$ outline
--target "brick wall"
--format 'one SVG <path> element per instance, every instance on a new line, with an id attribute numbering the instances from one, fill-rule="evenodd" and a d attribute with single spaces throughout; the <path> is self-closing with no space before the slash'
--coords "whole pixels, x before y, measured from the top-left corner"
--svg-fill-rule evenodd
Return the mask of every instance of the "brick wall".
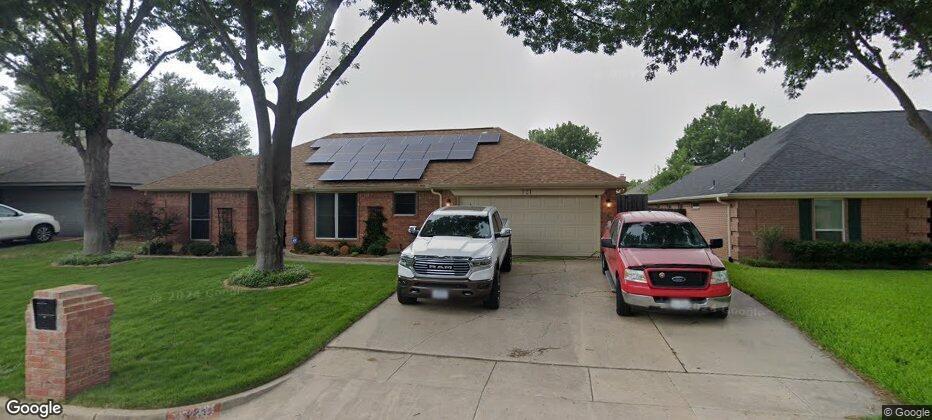
<path id="1" fill-rule="evenodd" d="M 744 258 L 761 258 L 760 252 L 754 231 L 763 227 L 780 226 L 783 231 L 783 237 L 787 239 L 799 239 L 799 216 L 798 201 L 794 199 L 777 200 L 737 200 L 732 211 L 732 231 L 733 257 L 737 259 Z M 776 258 L 784 258 L 782 251 L 778 246 Z"/>
<path id="2" fill-rule="evenodd" d="M 232 208 L 232 221 L 238 249 L 243 252 L 248 252 L 255 249 L 257 222 L 256 193 L 251 192 L 213 192 L 210 197 L 211 217 L 211 228 L 210 241 L 215 244 L 219 244 L 219 235 L 222 228 L 219 218 L 219 208 Z"/>
<path id="3" fill-rule="evenodd" d="M 617 213 L 617 194 L 615 189 L 607 189 L 602 195 L 600 199 L 600 213 L 601 217 L 600 222 L 600 226 L 604 226 L 606 222 L 611 221 Z M 607 202 L 613 204 L 610 206 L 605 205 Z"/>
<path id="4" fill-rule="evenodd" d="M 185 243 L 189 241 L 190 235 L 189 217 L 190 213 L 189 209 L 190 201 L 189 192 L 150 192 L 146 194 L 152 201 L 155 209 L 160 209 L 169 214 L 175 214 L 179 216 L 179 224 L 176 228 L 175 233 L 166 239 L 176 243 Z"/>
<path id="5" fill-rule="evenodd" d="M 420 226 L 429 214 L 438 208 L 440 198 L 428 191 L 418 191 L 417 196 L 417 210 L 414 216 L 394 216 L 394 192 L 357 192 L 357 239 L 345 241 L 352 245 L 361 245 L 364 237 L 366 221 L 371 207 L 381 207 L 386 219 L 386 230 L 391 239 L 387 247 L 392 250 L 399 250 L 411 243 L 411 237 L 406 230 L 412 225 Z M 297 231 L 291 231 L 292 235 L 297 234 L 300 240 L 311 243 L 319 243 L 334 246 L 340 241 L 330 240 L 316 240 L 315 235 L 315 195 L 312 193 L 296 194 L 296 204 L 291 211 L 299 213 L 299 217 L 293 217 Z M 455 204 L 455 197 L 444 191 L 444 200 L 449 199 Z"/>
<path id="6" fill-rule="evenodd" d="M 927 200 L 922 198 L 911 198 L 907 199 L 861 199 L 861 219 L 862 241 L 929 241 L 929 224 L 928 219 L 930 215 Z"/>
<path id="7" fill-rule="evenodd" d="M 729 242 L 728 239 L 728 222 L 726 216 L 730 203 L 726 202 L 724 204 L 713 201 L 697 202 L 695 207 L 692 203 L 682 206 L 686 211 L 686 215 L 692 220 L 706 240 L 721 238 L 724 242 L 724 248 L 712 250 L 719 258 L 727 258 Z"/>
<path id="8" fill-rule="evenodd" d="M 111 225 L 116 225 L 119 229 L 120 234 L 128 234 L 130 230 L 130 214 L 138 201 L 145 199 L 145 193 L 134 190 L 128 187 L 112 187 L 107 205 L 108 217 L 108 223 Z"/>

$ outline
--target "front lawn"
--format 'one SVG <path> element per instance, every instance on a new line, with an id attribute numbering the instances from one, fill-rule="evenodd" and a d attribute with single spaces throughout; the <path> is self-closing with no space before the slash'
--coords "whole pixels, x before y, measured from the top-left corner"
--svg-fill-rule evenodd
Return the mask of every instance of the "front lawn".
<path id="1" fill-rule="evenodd" d="M 112 325 L 112 376 L 110 382 L 87 391 L 68 401 L 76 405 L 133 408 L 169 407 L 204 401 L 246 390 L 281 376 L 309 357 L 332 338 L 391 294 L 394 289 L 394 266 L 323 264 L 303 264 L 313 272 L 313 280 L 308 284 L 280 290 L 236 292 L 223 288 L 221 282 L 237 269 L 250 265 L 251 259 L 141 259 L 106 267 L 52 267 L 51 262 L 80 248 L 79 242 L 54 242 L 40 245 L 22 245 L 0 248 L 0 343 L 0 395 L 22 398 L 24 391 L 25 310 L 33 291 L 68 284 L 94 284 L 116 304 Z"/>
<path id="2" fill-rule="evenodd" d="M 932 271 L 864 270 L 818 270 L 759 268 L 735 264 L 728 266 L 731 280 L 734 285 L 792 321 L 819 343 L 862 373 L 889 390 L 904 402 L 915 404 L 932 404 L 932 295 Z"/>

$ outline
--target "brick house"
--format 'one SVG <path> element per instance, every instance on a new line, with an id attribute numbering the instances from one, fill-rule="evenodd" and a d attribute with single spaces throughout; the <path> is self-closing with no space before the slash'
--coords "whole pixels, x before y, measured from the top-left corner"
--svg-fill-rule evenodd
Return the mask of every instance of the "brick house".
<path id="1" fill-rule="evenodd" d="M 62 236 L 83 236 L 83 203 L 84 170 L 82 160 L 74 148 L 63 143 L 58 132 L 0 134 L 0 202 L 23 211 L 50 214 L 61 224 Z M 133 187 L 211 163 L 213 160 L 181 145 L 139 138 L 131 133 L 114 129 L 107 132 L 112 144 L 109 163 L 111 190 L 108 205 L 108 216 L 110 223 L 117 226 L 125 234 L 128 230 L 129 214 L 137 201 L 144 197 L 142 192 L 135 191 Z"/>
<path id="2" fill-rule="evenodd" d="M 387 248 L 399 251 L 411 242 L 407 226 L 420 225 L 433 210 L 449 204 L 496 205 L 514 230 L 513 248 L 516 255 L 591 255 L 597 251 L 601 225 L 613 215 L 615 191 L 623 186 L 623 180 L 498 128 L 477 128 L 473 129 L 331 134 L 321 139 L 295 146 L 292 151 L 292 195 L 287 208 L 286 237 L 314 244 L 361 244 L 368 214 L 379 210 L 387 219 L 386 227 L 391 240 Z M 186 216 L 173 241 L 206 240 L 216 243 L 222 229 L 233 229 L 239 249 L 250 253 L 255 248 L 258 213 L 256 203 L 256 158 L 239 156 L 137 187 L 151 196 L 159 207 Z"/>
<path id="3" fill-rule="evenodd" d="M 787 239 L 842 241 L 930 241 L 930 199 L 932 195 L 932 146 L 908 125 L 903 111 L 867 112 L 808 114 L 717 163 L 699 168 L 682 179 L 648 197 L 651 206 L 684 209 L 706 238 L 725 238 L 725 249 L 717 250 L 720 257 L 745 258 L 760 258 L 755 231 L 764 226 L 779 226 Z M 932 123 L 932 112 L 923 109 L 921 115 Z"/>

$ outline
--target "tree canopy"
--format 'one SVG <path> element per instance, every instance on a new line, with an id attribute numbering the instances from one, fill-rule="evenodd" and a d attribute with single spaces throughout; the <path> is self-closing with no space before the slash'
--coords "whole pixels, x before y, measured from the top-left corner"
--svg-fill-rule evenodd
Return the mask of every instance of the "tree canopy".
<path id="1" fill-rule="evenodd" d="M 608 0 L 581 0 L 570 4 L 557 1 L 527 2 L 524 6 L 537 8 L 544 16 L 549 8 L 567 7 L 581 20 L 592 23 L 586 26 L 561 26 L 550 29 L 548 20 L 537 18 L 535 14 L 521 14 L 515 25 L 529 38 L 525 42 L 537 51 L 553 50 L 563 47 L 576 51 L 604 51 L 612 54 L 624 45 L 639 47 L 642 53 L 651 60 L 645 72 L 647 79 L 652 79 L 662 67 L 673 73 L 678 65 L 690 59 L 696 59 L 703 65 L 718 66 L 725 51 L 736 50 L 745 58 L 757 53 L 762 54 L 766 67 L 783 70 L 783 85 L 789 98 L 797 97 L 817 74 L 843 70 L 856 63 L 865 68 L 888 88 L 906 112 L 908 124 L 932 143 L 932 129 L 919 115 L 911 98 L 890 72 L 887 62 L 909 57 L 912 69 L 907 76 L 915 78 L 932 72 L 932 4 L 927 0 L 754 0 L 663 1 L 645 0 L 612 1 Z"/>
<path id="2" fill-rule="evenodd" d="M 601 139 L 599 133 L 591 130 L 583 125 L 578 125 L 571 122 L 565 122 L 551 128 L 535 129 L 530 130 L 528 135 L 530 140 L 545 146 L 583 163 L 588 163 L 598 152 L 601 146 Z"/>
<path id="3" fill-rule="evenodd" d="M 692 120 L 684 129 L 684 133 L 676 142 L 676 148 L 666 161 L 666 165 L 650 180 L 645 190 L 649 194 L 660 190 L 686 176 L 697 167 L 713 164 L 769 134 L 776 129 L 770 120 L 762 116 L 764 108 L 751 104 L 731 107 L 724 101 L 707 107 L 701 116 Z"/>

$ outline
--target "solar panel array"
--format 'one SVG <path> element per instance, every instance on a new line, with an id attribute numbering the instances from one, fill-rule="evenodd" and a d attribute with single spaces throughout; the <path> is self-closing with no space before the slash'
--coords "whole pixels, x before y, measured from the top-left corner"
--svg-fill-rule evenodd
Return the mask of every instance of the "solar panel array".
<path id="1" fill-rule="evenodd" d="M 403 136 L 384 136 L 341 138 L 325 138 L 314 141 L 310 146 L 317 149 L 305 162 L 309 164 L 332 164 L 319 178 L 322 181 L 399 180 L 416 180 L 420 179 L 430 161 L 443 161 L 472 160 L 479 144 L 492 144 L 500 142 L 500 132 L 484 132 L 478 134 Z"/>

